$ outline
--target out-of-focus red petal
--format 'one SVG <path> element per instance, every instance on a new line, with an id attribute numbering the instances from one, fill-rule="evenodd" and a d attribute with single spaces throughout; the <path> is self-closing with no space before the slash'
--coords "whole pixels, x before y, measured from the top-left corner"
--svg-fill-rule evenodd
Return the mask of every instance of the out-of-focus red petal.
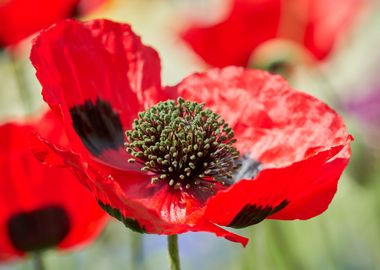
<path id="1" fill-rule="evenodd" d="M 205 62 L 213 66 L 220 67 L 231 65 L 247 66 L 250 56 L 258 46 L 269 40 L 279 38 L 296 42 L 312 53 L 316 59 L 322 60 L 330 53 L 338 39 L 352 24 L 365 1 L 358 0 L 340 1 L 333 2 L 326 0 L 295 0 L 291 1 L 271 0 L 232 0 L 230 12 L 221 22 L 211 26 L 199 26 L 191 27 L 182 34 L 183 39 L 191 46 L 193 50 L 203 58 Z"/>
<path id="2" fill-rule="evenodd" d="M 336 144 L 346 141 L 348 134 L 343 121 L 338 114 L 321 101 L 309 95 L 292 89 L 282 77 L 257 70 L 246 70 L 235 66 L 222 69 L 216 69 L 190 76 L 170 90 L 185 99 L 205 103 L 207 107 L 221 114 L 234 130 L 237 141 L 236 146 L 242 154 L 250 154 L 250 157 L 261 162 L 265 168 L 286 166 L 294 162 L 302 160 L 315 153 Z"/>
<path id="3" fill-rule="evenodd" d="M 74 186 L 80 185 L 80 189 L 73 189 L 69 196 L 66 193 L 65 197 L 75 198 L 71 204 L 66 204 L 67 210 L 69 211 L 72 224 L 70 232 L 64 240 L 57 246 L 61 249 L 67 249 L 72 247 L 81 246 L 88 244 L 95 240 L 103 229 L 108 220 L 108 216 L 97 204 L 95 196 L 83 187 L 78 181 L 75 176 L 71 175 L 70 176 Z M 65 188 L 70 186 L 66 185 Z"/>
<path id="4" fill-rule="evenodd" d="M 27 0 L 6 0 L 0 2 L 0 46 L 6 46 L 15 44 L 32 34 L 42 29 L 47 27 L 56 22 L 74 15 L 87 13 L 93 10 L 104 2 L 104 0 L 57 0 L 53 1 L 47 0 L 35 0 L 31 1 Z"/>
<path id="5" fill-rule="evenodd" d="M 37 121 L 33 120 L 25 124 L 10 123 L 0 127 L 0 163 L 1 169 L 0 194 L 0 240 L 0 254 L 14 253 L 21 254 L 11 245 L 7 227 L 8 222 L 11 217 L 22 212 L 28 212 L 44 207 L 55 206 L 62 207 L 68 215 L 70 225 L 68 233 L 61 244 L 65 248 L 83 244 L 96 236 L 104 226 L 106 216 L 93 197 L 83 186 L 79 184 L 76 178 L 68 169 L 58 168 L 50 168 L 41 164 L 29 150 L 29 137 L 32 130 L 44 131 L 47 137 L 54 141 L 65 142 L 64 134 L 60 128 L 60 122 L 51 118 L 52 114 L 48 113 L 41 119 Z"/>
<path id="6" fill-rule="evenodd" d="M 79 3 L 78 3 L 75 11 L 76 11 L 74 15 L 85 15 L 89 13 L 94 11 L 106 3 L 110 1 L 108 0 L 80 0 Z"/>
<path id="7" fill-rule="evenodd" d="M 240 227 L 245 227 L 259 222 L 265 218 L 272 215 L 272 218 L 285 219 L 306 219 L 320 214 L 326 210 L 336 190 L 336 186 L 340 175 L 348 162 L 349 154 L 344 152 L 347 151 L 346 145 L 336 145 L 329 149 L 318 153 L 302 161 L 296 162 L 287 167 L 263 170 L 259 174 L 255 179 L 239 181 L 226 190 L 220 192 L 208 201 L 205 216 L 211 221 L 223 226 Z M 326 195 L 319 193 L 322 189 L 327 193 Z"/>
<path id="8" fill-rule="evenodd" d="M 120 167 L 129 167 L 125 162 L 129 157 L 123 149 L 124 131 L 131 127 L 132 120 L 136 117 L 138 112 L 164 98 L 161 90 L 160 75 L 160 63 L 158 55 L 153 49 L 142 44 L 140 38 L 133 33 L 129 25 L 116 23 L 106 20 L 99 20 L 83 23 L 71 20 L 67 20 L 41 33 L 35 41 L 31 54 L 31 60 L 36 69 L 36 74 L 43 88 L 42 92 L 44 99 L 56 113 L 63 123 L 70 139 L 72 148 L 77 152 L 86 153 L 82 141 L 88 150 L 101 161 Z"/>
<path id="9" fill-rule="evenodd" d="M 308 2 L 307 11 L 309 15 L 304 32 L 303 45 L 314 54 L 315 57 L 320 60 L 326 58 L 335 46 L 339 38 L 350 28 L 360 12 L 365 5 L 369 2 L 365 0 L 356 0 L 336 1 L 332 2 L 328 0 L 309 0 Z"/>
<path id="10" fill-rule="evenodd" d="M 194 51 L 204 59 L 206 63 L 213 66 L 220 67 L 231 65 L 247 66 L 249 58 L 254 48 L 269 39 L 275 38 L 280 18 L 281 9 L 280 6 L 281 0 L 259 1 L 236 0 L 231 7 L 231 11 L 227 18 L 215 25 L 208 27 L 193 27 L 184 32 L 182 36 L 185 41 L 191 46 Z"/>

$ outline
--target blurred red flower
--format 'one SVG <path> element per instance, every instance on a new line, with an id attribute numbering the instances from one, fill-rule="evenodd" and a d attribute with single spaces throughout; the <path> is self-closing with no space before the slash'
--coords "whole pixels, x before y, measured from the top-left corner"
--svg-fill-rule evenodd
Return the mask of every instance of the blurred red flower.
<path id="1" fill-rule="evenodd" d="M 6 46 L 13 45 L 34 33 L 60 20 L 76 15 L 84 14 L 90 12 L 104 2 L 104 0 L 33 0 L 2 0 L 0 3 L 0 46 Z"/>
<path id="2" fill-rule="evenodd" d="M 62 122 L 70 141 L 69 147 L 64 147 L 40 136 L 36 137 L 33 147 L 39 159 L 51 164 L 65 164 L 75 170 L 83 184 L 94 193 L 103 208 L 130 228 L 140 232 L 163 234 L 175 234 L 191 231 L 208 231 L 245 245 L 247 240 L 218 226 L 240 228 L 255 224 L 266 218 L 281 219 L 306 219 L 316 216 L 326 210 L 336 191 L 338 180 L 350 157 L 349 143 L 352 139 L 339 115 L 321 101 L 293 89 L 280 77 L 261 71 L 232 67 L 191 75 L 175 87 L 162 87 L 160 79 L 160 61 L 158 55 L 153 49 L 142 44 L 140 38 L 133 33 L 130 26 L 105 20 L 97 20 L 84 23 L 67 20 L 41 33 L 35 40 L 31 55 L 31 59 L 43 88 L 44 99 Z M 171 147 L 159 144 L 150 146 L 156 154 L 140 153 L 132 156 L 125 150 L 125 143 L 131 143 L 131 137 L 150 134 L 141 144 L 148 143 L 168 135 L 161 129 L 169 127 L 168 121 L 179 115 L 169 114 L 165 115 L 175 102 L 166 100 L 179 98 L 204 103 L 206 107 L 221 115 L 233 130 L 224 127 L 222 133 L 207 131 L 207 136 L 185 150 L 187 142 L 173 143 Z M 223 141 L 220 134 L 233 131 L 237 140 L 236 145 L 242 165 L 234 174 L 235 183 L 220 181 L 230 169 L 223 164 L 231 165 L 231 153 L 225 150 L 227 144 L 218 150 L 212 140 Z M 169 132 L 168 141 L 177 136 L 198 136 L 202 132 L 198 126 L 193 133 L 186 134 L 182 131 L 200 121 L 179 119 L 179 130 Z M 127 162 L 138 155 L 151 160 L 144 164 Z M 190 174 L 199 171 L 193 179 L 180 176 L 178 169 Z M 167 120 L 154 120 L 148 129 L 148 120 L 153 115 Z M 176 171 L 167 167 L 163 159 L 170 159 Z M 194 155 L 189 157 L 194 163 L 189 162 L 186 154 L 194 150 L 199 159 Z M 163 101 L 144 114 L 140 112 L 159 102 Z M 124 130 L 136 129 L 127 139 Z M 159 114 L 153 113 L 161 107 L 168 107 Z M 167 175 L 157 174 L 167 169 Z M 191 167 L 186 169 L 184 163 Z"/>
<path id="3" fill-rule="evenodd" d="M 22 255 L 26 252 L 32 252 L 50 248 L 66 249 L 90 241 L 99 234 L 105 223 L 107 216 L 90 193 L 75 179 L 75 175 L 66 168 L 50 168 L 41 164 L 30 151 L 30 138 L 33 131 L 43 132 L 50 139 L 67 145 L 67 140 L 61 130 L 59 122 L 52 113 L 48 113 L 42 119 L 23 124 L 9 123 L 0 126 L 0 165 L 1 169 L 0 192 L 0 259 L 3 260 Z"/>
<path id="4" fill-rule="evenodd" d="M 211 66 L 222 67 L 229 65 L 247 66 L 251 55 L 262 45 L 266 42 L 277 39 L 290 41 L 301 46 L 317 60 L 321 60 L 327 57 L 340 37 L 351 25 L 358 14 L 365 1 L 357 0 L 336 1 L 324 0 L 294 0 L 290 1 L 278 0 L 230 0 L 231 6 L 229 14 L 220 22 L 211 26 L 194 26 L 188 29 L 182 34 L 183 38 L 202 59 Z"/>

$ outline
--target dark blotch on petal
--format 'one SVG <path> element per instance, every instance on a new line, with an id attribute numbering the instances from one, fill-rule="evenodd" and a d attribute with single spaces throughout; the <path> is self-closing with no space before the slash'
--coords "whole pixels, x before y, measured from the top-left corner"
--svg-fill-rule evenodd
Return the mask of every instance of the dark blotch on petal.
<path id="1" fill-rule="evenodd" d="M 22 212 L 14 215 L 7 221 L 7 227 L 10 241 L 17 250 L 24 252 L 39 251 L 56 246 L 68 235 L 70 228 L 70 221 L 67 213 L 61 206 L 48 206 L 28 212 Z"/>
<path id="2" fill-rule="evenodd" d="M 95 103 L 90 100 L 86 100 L 84 104 L 72 107 L 70 110 L 70 114 L 72 118 L 73 126 L 75 130 L 88 150 L 93 154 L 97 156 L 101 154 L 104 150 L 111 149 L 116 150 L 121 147 L 123 147 L 124 141 L 124 135 L 119 115 L 113 111 L 111 106 L 108 102 L 97 99 Z"/>
<path id="3" fill-rule="evenodd" d="M 274 213 L 279 211 L 288 205 L 290 203 L 286 200 L 283 200 L 281 203 L 274 207 L 269 205 L 264 206 L 252 205 L 248 204 L 241 209 L 241 210 L 235 217 L 229 225 L 227 225 L 228 227 L 237 228 L 242 228 L 250 226 L 256 224 L 260 222 L 270 215 L 274 214 Z"/>
<path id="4" fill-rule="evenodd" d="M 76 4 L 72 9 L 70 12 L 68 17 L 73 18 L 78 18 L 82 15 L 78 4 Z"/>
<path id="5" fill-rule="evenodd" d="M 118 209 L 114 208 L 113 208 L 109 205 L 105 204 L 98 200 L 98 202 L 102 209 L 104 210 L 111 216 L 122 222 L 125 226 L 136 232 L 143 233 L 147 232 L 146 231 L 136 220 L 130 218 L 124 217 L 123 216 L 121 212 Z"/>
<path id="6" fill-rule="evenodd" d="M 262 164 L 258 161 L 253 159 L 247 154 L 244 154 L 246 155 L 240 157 L 238 161 L 241 165 L 238 170 L 237 170 L 233 176 L 233 178 L 234 182 L 235 182 L 241 179 L 252 179 L 259 173 L 262 168 Z"/>

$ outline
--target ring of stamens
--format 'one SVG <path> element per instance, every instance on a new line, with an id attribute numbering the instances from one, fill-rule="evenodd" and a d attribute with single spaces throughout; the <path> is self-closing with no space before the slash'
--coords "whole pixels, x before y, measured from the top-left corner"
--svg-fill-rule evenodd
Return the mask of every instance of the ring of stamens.
<path id="1" fill-rule="evenodd" d="M 141 170 L 152 174 L 151 183 L 157 183 L 164 180 L 175 189 L 188 189 L 196 187 L 202 190 L 210 190 L 217 182 L 223 185 L 231 185 L 232 175 L 239 166 L 238 161 L 239 153 L 233 145 L 235 141 L 233 131 L 219 115 L 204 107 L 204 104 L 199 104 L 195 102 L 185 101 L 179 97 L 177 103 L 172 100 L 161 102 L 143 112 L 138 113 L 138 119 L 134 120 L 131 130 L 125 131 L 128 140 L 125 144 L 126 149 L 134 158 L 127 160 L 131 163 L 137 162 L 143 165 Z"/>

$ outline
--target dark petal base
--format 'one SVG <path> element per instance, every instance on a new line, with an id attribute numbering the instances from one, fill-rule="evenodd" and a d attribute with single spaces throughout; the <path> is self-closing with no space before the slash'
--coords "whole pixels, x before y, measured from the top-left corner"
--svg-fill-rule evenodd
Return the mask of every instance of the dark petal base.
<path id="1" fill-rule="evenodd" d="M 114 111 L 109 103 L 98 98 L 95 103 L 90 100 L 86 100 L 84 104 L 75 106 L 70 109 L 70 113 L 74 128 L 77 133 L 86 147 L 92 154 L 96 156 L 100 155 L 103 151 L 111 149 L 112 150 L 116 150 L 124 146 L 124 134 L 121 122 L 118 114 Z"/>
<path id="2" fill-rule="evenodd" d="M 281 203 L 274 207 L 269 205 L 264 206 L 256 205 L 252 205 L 248 204 L 242 208 L 232 221 L 231 223 L 226 226 L 239 229 L 246 227 L 259 223 L 267 217 L 279 211 L 288 205 L 290 203 L 286 200 L 283 200 Z"/>
<path id="3" fill-rule="evenodd" d="M 80 9 L 77 3 L 72 9 L 70 12 L 68 17 L 71 18 L 75 19 L 79 18 L 82 14 L 81 15 Z"/>
<path id="4" fill-rule="evenodd" d="M 235 182 L 240 180 L 241 179 L 253 179 L 260 172 L 262 168 L 262 164 L 258 161 L 250 158 L 248 154 L 244 154 L 246 155 L 241 156 L 238 161 L 241 165 L 238 170 L 234 173 L 233 177 L 233 181 Z"/>
<path id="5" fill-rule="evenodd" d="M 47 207 L 41 208 L 28 212 L 22 212 L 14 215 L 7 221 L 7 227 L 10 240 L 14 247 L 18 250 L 24 252 L 40 251 L 49 248 L 56 246 L 66 237 L 70 230 L 70 221 L 67 212 L 61 206 L 49 206 Z"/>
<path id="6" fill-rule="evenodd" d="M 142 233 L 146 233 L 146 231 L 136 220 L 125 217 L 123 217 L 123 216 L 119 210 L 101 202 L 101 201 L 98 200 L 98 202 L 102 209 L 104 210 L 111 216 L 122 222 L 125 226 L 132 230 L 136 232 Z"/>

